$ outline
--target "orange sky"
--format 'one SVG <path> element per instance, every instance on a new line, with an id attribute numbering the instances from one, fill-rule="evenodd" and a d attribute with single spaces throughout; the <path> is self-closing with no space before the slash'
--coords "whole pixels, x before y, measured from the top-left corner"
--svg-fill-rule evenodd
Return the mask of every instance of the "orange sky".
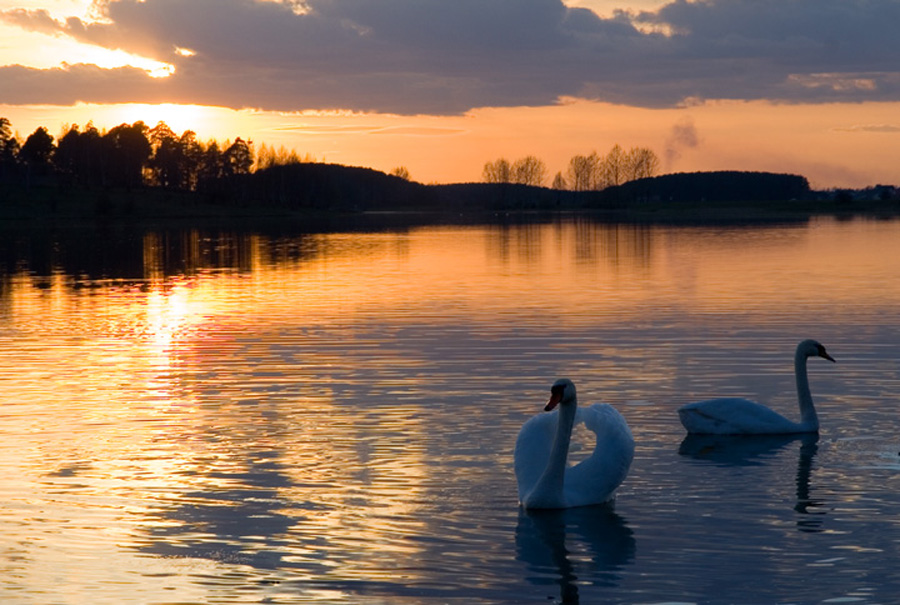
<path id="1" fill-rule="evenodd" d="M 190 31 L 171 34 L 182 46 L 158 40 L 124 9 L 162 18 L 173 0 L 106 0 L 96 4 L 116 10 L 99 19 L 87 0 L 0 0 L 0 81 L 13 82 L 5 92 L 0 83 L 0 115 L 9 118 L 21 139 L 41 125 L 57 136 L 66 124 L 93 122 L 101 129 L 141 119 L 151 125 L 162 119 L 178 132 L 191 128 L 203 139 L 246 139 L 296 150 L 317 160 L 386 170 L 405 165 L 414 179 L 425 183 L 479 181 L 485 161 L 536 155 L 546 163 L 550 175 L 563 171 L 572 155 L 606 151 L 614 145 L 650 147 L 660 156 L 662 172 L 728 169 L 781 171 L 803 174 L 818 188 L 900 183 L 900 71 L 887 71 L 876 51 L 853 51 L 855 25 L 844 20 L 845 40 L 834 50 L 824 33 L 854 0 L 792 3 L 796 12 L 779 16 L 806 42 L 780 49 L 762 33 L 773 26 L 749 1 L 670 4 L 660 1 L 570 0 L 567 6 L 593 9 L 588 26 L 601 33 L 584 43 L 573 25 L 535 51 L 524 38 L 503 39 L 504 28 L 470 40 L 470 46 L 484 46 L 485 62 L 497 55 L 497 65 L 473 66 L 482 55 L 456 59 L 455 31 L 435 43 L 411 35 L 427 16 L 411 15 L 410 26 L 387 33 L 376 49 L 390 46 L 434 56 L 370 79 L 371 68 L 349 71 L 359 57 L 332 65 L 308 66 L 308 50 L 258 43 L 273 25 L 261 17 L 252 31 L 259 57 L 248 50 L 229 58 L 228 49 Z M 249 81 L 259 72 L 261 93 L 242 101 L 240 81 L 229 87 L 218 75 L 199 91 L 176 87 L 177 76 L 200 65 L 211 74 L 228 61 L 246 64 Z M 538 38 L 544 33 L 543 19 L 559 6 L 557 0 L 523 0 L 523 10 L 493 17 Z M 94 100 L 71 102 L 63 99 L 88 97 L 124 65 L 134 66 L 154 77 L 129 80 Z M 354 15 L 358 39 L 367 42 L 388 25 L 359 8 Z M 300 100 L 307 86 L 279 92 L 278 82 L 289 82 L 291 75 L 316 81 L 319 92 Z M 508 51 L 521 48 L 523 54 L 537 51 L 534 83 Z M 738 50 L 723 48 L 729 28 L 742 28 L 746 39 Z M 868 3 L 873 22 L 893 13 L 895 2 Z M 103 79 L 79 81 L 76 64 L 98 65 Z M 691 26 L 684 39 L 642 33 Z M 299 58 L 282 64 L 266 59 L 296 50 Z M 617 39 L 625 12 L 631 11 L 627 34 Z M 585 65 L 569 72 L 561 66 L 584 57 Z M 649 61 L 645 57 L 663 44 L 674 45 Z M 259 0 L 251 6 L 283 4 L 288 0 Z M 563 76 L 553 83 L 557 52 Z M 534 8 L 534 22 L 514 22 Z M 458 11 L 444 17 L 463 21 L 471 16 Z M 154 83 L 173 86 L 168 93 L 158 92 Z M 36 75 L 49 79 L 27 90 Z M 22 78 L 12 65 L 31 68 Z M 612 50 L 601 48 L 610 39 L 620 46 Z M 789 76 L 774 71 L 789 62 Z M 878 29 L 857 35 L 864 36 L 878 39 Z M 412 0 L 394 0 L 384 11 Z M 738 5 L 752 12 L 734 17 Z M 224 17 L 213 26 L 228 31 Z M 492 90 L 492 79 L 504 78 L 509 77 Z M 557 51 L 570 41 L 575 50 Z M 316 14 L 327 25 L 325 8 Z M 249 24 L 259 15 L 240 16 Z M 298 20 L 304 7 L 294 2 Z"/>

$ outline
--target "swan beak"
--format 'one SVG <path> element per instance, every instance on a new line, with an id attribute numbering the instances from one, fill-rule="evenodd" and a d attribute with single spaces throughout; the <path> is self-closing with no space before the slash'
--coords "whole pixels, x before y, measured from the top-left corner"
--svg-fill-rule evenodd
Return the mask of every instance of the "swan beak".
<path id="1" fill-rule="evenodd" d="M 823 351 L 820 355 L 823 358 L 836 363 L 836 360 L 832 357 L 826 352 Z"/>
<path id="2" fill-rule="evenodd" d="M 562 398 L 562 391 L 552 394 L 549 400 L 544 409 L 545 412 L 548 412 L 554 409 L 560 402 Z"/>

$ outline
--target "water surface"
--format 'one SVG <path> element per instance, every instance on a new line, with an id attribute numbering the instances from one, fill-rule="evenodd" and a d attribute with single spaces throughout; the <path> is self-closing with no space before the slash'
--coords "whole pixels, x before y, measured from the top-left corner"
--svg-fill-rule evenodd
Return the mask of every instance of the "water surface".
<path id="1" fill-rule="evenodd" d="M 900 591 L 900 445 L 897 395 L 900 391 L 900 223 L 823 218 L 789 225 L 680 227 L 610 224 L 565 217 L 535 223 L 420 226 L 329 232 L 217 231 L 105 227 L 6 234 L 0 249 L 0 595 L 3 603 L 548 603 L 892 602 Z M 609 401 L 625 415 L 638 441 L 634 464 L 614 506 L 527 515 L 517 505 L 511 453 L 519 426 L 543 407 L 551 382 L 561 375 L 575 380 L 582 402 Z M 797 342 L 810 336 L 821 340 L 839 363 L 810 360 L 810 379 L 823 427 L 818 437 L 686 439 L 675 410 L 685 402 L 717 395 L 750 396 L 796 418 L 791 356 Z"/>

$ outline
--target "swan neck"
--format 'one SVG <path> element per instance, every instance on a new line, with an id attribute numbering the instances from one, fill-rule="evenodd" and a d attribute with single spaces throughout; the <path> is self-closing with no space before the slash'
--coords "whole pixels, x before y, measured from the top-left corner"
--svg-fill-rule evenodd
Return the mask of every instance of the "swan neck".
<path id="1" fill-rule="evenodd" d="M 564 506 L 563 495 L 565 472 L 569 447 L 576 414 L 576 401 L 569 403 L 561 404 L 558 408 L 557 429 L 547 465 L 536 485 L 529 500 L 534 504 L 549 507 L 559 507 Z"/>
<path id="2" fill-rule="evenodd" d="M 576 404 L 574 401 L 570 404 L 560 405 L 557 430 L 548 467 L 558 465 L 560 469 L 565 469 L 572 431 L 574 426 L 576 411 Z"/>
<path id="3" fill-rule="evenodd" d="M 798 350 L 795 356 L 795 375 L 798 400 L 801 417 L 801 423 L 814 429 L 818 429 L 818 420 L 810 390 L 807 372 L 807 356 L 799 350 Z"/>

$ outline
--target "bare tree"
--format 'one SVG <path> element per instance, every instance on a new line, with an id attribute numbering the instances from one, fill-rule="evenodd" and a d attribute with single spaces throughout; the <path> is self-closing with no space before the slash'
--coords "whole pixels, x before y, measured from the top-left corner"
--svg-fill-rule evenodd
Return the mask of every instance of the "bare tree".
<path id="1" fill-rule="evenodd" d="M 561 172 L 557 172 L 553 179 L 551 187 L 556 190 L 563 190 L 567 189 L 568 185 L 565 178 Z"/>
<path id="2" fill-rule="evenodd" d="M 408 169 L 404 166 L 398 166 L 391 170 L 390 175 L 398 177 L 409 182 L 410 178 L 410 174 Z"/>
<path id="3" fill-rule="evenodd" d="M 635 180 L 654 176 L 659 169 L 660 161 L 656 154 L 650 148 L 643 148 L 633 147 L 627 154 L 627 180 Z"/>
<path id="4" fill-rule="evenodd" d="M 573 191 L 588 191 L 597 188 L 599 181 L 599 158 L 595 152 L 592 152 L 589 156 L 577 155 L 571 158 L 568 168 L 568 181 Z"/>
<path id="5" fill-rule="evenodd" d="M 484 165 L 483 172 L 483 178 L 486 183 L 508 183 L 512 181 L 512 170 L 508 160 L 501 158 L 493 162 L 488 162 Z"/>
<path id="6" fill-rule="evenodd" d="M 268 146 L 263 142 L 256 153 L 256 163 L 255 170 L 264 170 L 276 166 L 284 166 L 302 163 L 302 161 L 296 150 L 286 148 L 282 145 L 277 148 L 274 145 Z"/>
<path id="7" fill-rule="evenodd" d="M 627 155 L 619 144 L 615 144 L 601 162 L 601 169 L 602 179 L 604 187 L 619 185 L 626 181 L 627 165 Z"/>
<path id="8" fill-rule="evenodd" d="M 258 171 L 265 170 L 276 165 L 276 151 L 274 147 L 275 146 L 269 147 L 264 141 L 259 147 L 256 154 L 256 163 L 255 170 Z"/>
<path id="9" fill-rule="evenodd" d="M 547 170 L 543 161 L 536 157 L 530 155 L 516 161 L 512 167 L 512 181 L 519 184 L 535 186 L 541 186 L 545 180 Z"/>

